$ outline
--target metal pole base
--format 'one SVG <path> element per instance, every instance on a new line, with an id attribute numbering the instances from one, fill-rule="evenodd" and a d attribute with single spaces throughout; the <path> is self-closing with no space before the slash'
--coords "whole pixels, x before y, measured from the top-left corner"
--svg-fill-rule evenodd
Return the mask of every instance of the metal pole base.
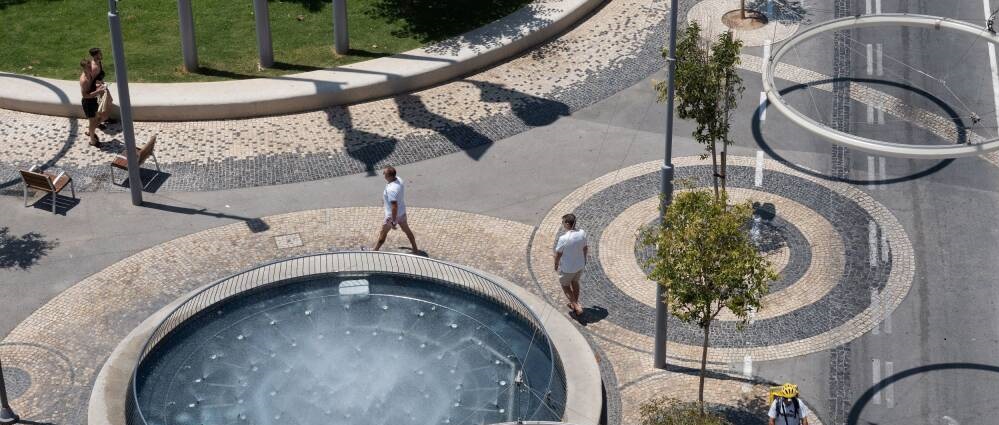
<path id="1" fill-rule="evenodd" d="M 6 425 L 11 424 L 18 424 L 20 417 L 14 413 L 10 408 L 0 408 L 0 424 Z"/>

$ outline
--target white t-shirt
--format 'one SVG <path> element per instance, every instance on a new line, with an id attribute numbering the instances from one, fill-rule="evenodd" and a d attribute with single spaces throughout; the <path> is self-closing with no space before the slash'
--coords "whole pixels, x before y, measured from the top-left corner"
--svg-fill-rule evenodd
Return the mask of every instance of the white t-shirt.
<path id="1" fill-rule="evenodd" d="M 406 209 L 404 199 L 404 183 L 402 179 L 397 177 L 394 181 L 387 183 L 383 192 L 384 205 L 385 209 L 385 218 L 392 218 L 392 206 L 391 204 L 393 201 L 397 203 L 397 218 L 406 215 Z"/>
<path id="2" fill-rule="evenodd" d="M 558 239 L 555 251 L 562 254 L 559 264 L 559 271 L 565 273 L 574 273 L 582 270 L 585 265 L 584 249 L 587 245 L 586 236 L 585 231 L 577 229 L 566 232 L 561 236 Z"/>
<path id="3" fill-rule="evenodd" d="M 775 418 L 775 425 L 800 425 L 802 418 L 807 418 L 809 414 L 809 410 L 799 398 L 798 402 L 798 406 L 800 406 L 800 410 L 797 415 L 795 415 L 793 401 L 787 404 L 784 411 L 789 416 L 778 416 L 777 403 L 782 400 L 779 398 L 775 398 L 770 407 L 768 414 L 769 418 Z M 786 424 L 785 423 L 785 419 L 787 419 Z"/>

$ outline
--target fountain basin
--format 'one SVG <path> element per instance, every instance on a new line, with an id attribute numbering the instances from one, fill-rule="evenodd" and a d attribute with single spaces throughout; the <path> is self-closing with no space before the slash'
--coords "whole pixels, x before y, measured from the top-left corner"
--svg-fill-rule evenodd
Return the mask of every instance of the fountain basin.
<path id="1" fill-rule="evenodd" d="M 542 322 L 538 311 L 553 308 L 531 296 L 508 282 L 447 263 L 407 255 L 372 253 L 338 253 L 298 258 L 268 265 L 210 284 L 157 315 L 133 333 L 112 356 L 109 365 L 131 357 L 137 364 L 125 395 L 124 418 L 101 408 L 113 405 L 115 368 L 104 367 L 91 400 L 90 422 L 137 425 L 235 423 L 343 423 L 348 424 L 427 423 L 484 424 L 519 421 L 569 421 L 594 424 L 600 414 L 600 379 L 593 355 L 579 333 L 562 317 Z M 149 337 L 142 350 L 135 350 L 134 338 Z"/>

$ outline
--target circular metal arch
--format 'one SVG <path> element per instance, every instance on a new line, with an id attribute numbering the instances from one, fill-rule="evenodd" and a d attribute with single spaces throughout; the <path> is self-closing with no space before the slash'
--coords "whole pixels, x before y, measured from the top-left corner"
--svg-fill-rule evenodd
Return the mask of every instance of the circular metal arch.
<path id="1" fill-rule="evenodd" d="M 763 87 L 769 102 L 793 122 L 808 131 L 835 143 L 859 150 L 890 157 L 926 159 L 942 159 L 975 156 L 994 151 L 999 150 L 999 138 L 991 138 L 979 144 L 966 144 L 921 146 L 886 142 L 845 133 L 831 128 L 806 116 L 789 105 L 779 92 L 774 81 L 775 70 L 781 58 L 798 44 L 826 32 L 847 29 L 893 25 L 911 27 L 954 30 L 961 33 L 977 37 L 995 45 L 999 44 L 999 37 L 980 26 L 957 20 L 934 16 L 910 14 L 879 14 L 835 19 L 809 28 L 788 39 L 768 58 L 764 58 L 765 64 L 763 68 Z"/>

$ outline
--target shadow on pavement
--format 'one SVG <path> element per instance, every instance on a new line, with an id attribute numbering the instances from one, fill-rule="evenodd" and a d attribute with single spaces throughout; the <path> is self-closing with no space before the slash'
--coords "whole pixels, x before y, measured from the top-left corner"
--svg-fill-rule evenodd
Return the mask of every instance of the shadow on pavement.
<path id="1" fill-rule="evenodd" d="M 760 149 L 773 159 L 795 170 L 808 175 L 826 180 L 858 185 L 873 184 L 881 185 L 898 183 L 910 181 L 933 174 L 947 167 L 954 159 L 941 160 L 931 167 L 909 175 L 878 180 L 867 180 L 847 178 L 842 178 L 825 174 L 794 163 L 781 156 L 768 144 L 762 132 L 762 126 L 759 113 L 752 113 L 751 118 L 751 125 L 753 137 Z M 866 78 L 848 77 L 841 77 L 814 81 L 807 83 L 794 85 L 780 90 L 781 95 L 817 85 L 831 84 L 837 82 L 864 83 L 889 86 L 904 89 L 920 95 L 938 106 L 954 124 L 958 137 L 957 144 L 966 143 L 968 139 L 967 128 L 954 108 L 937 97 L 919 88 L 898 82 Z M 760 108 L 764 108 L 770 103 L 768 102 Z"/>
<path id="2" fill-rule="evenodd" d="M 269 225 L 260 218 L 252 218 L 218 212 L 211 211 L 206 208 L 191 208 L 164 204 L 154 202 L 146 201 L 140 206 L 147 208 L 168 212 L 190 215 L 200 215 L 226 219 L 230 219 L 239 220 L 245 222 L 247 226 L 252 233 L 258 233 L 269 230 Z"/>
<path id="3" fill-rule="evenodd" d="M 8 227 L 2 227 L 0 230 L 0 269 L 12 268 L 15 267 L 23 270 L 27 270 L 37 262 L 40 258 L 45 256 L 52 249 L 58 246 L 58 242 L 45 240 L 44 235 L 36 232 L 30 232 L 20 236 L 12 235 Z"/>

